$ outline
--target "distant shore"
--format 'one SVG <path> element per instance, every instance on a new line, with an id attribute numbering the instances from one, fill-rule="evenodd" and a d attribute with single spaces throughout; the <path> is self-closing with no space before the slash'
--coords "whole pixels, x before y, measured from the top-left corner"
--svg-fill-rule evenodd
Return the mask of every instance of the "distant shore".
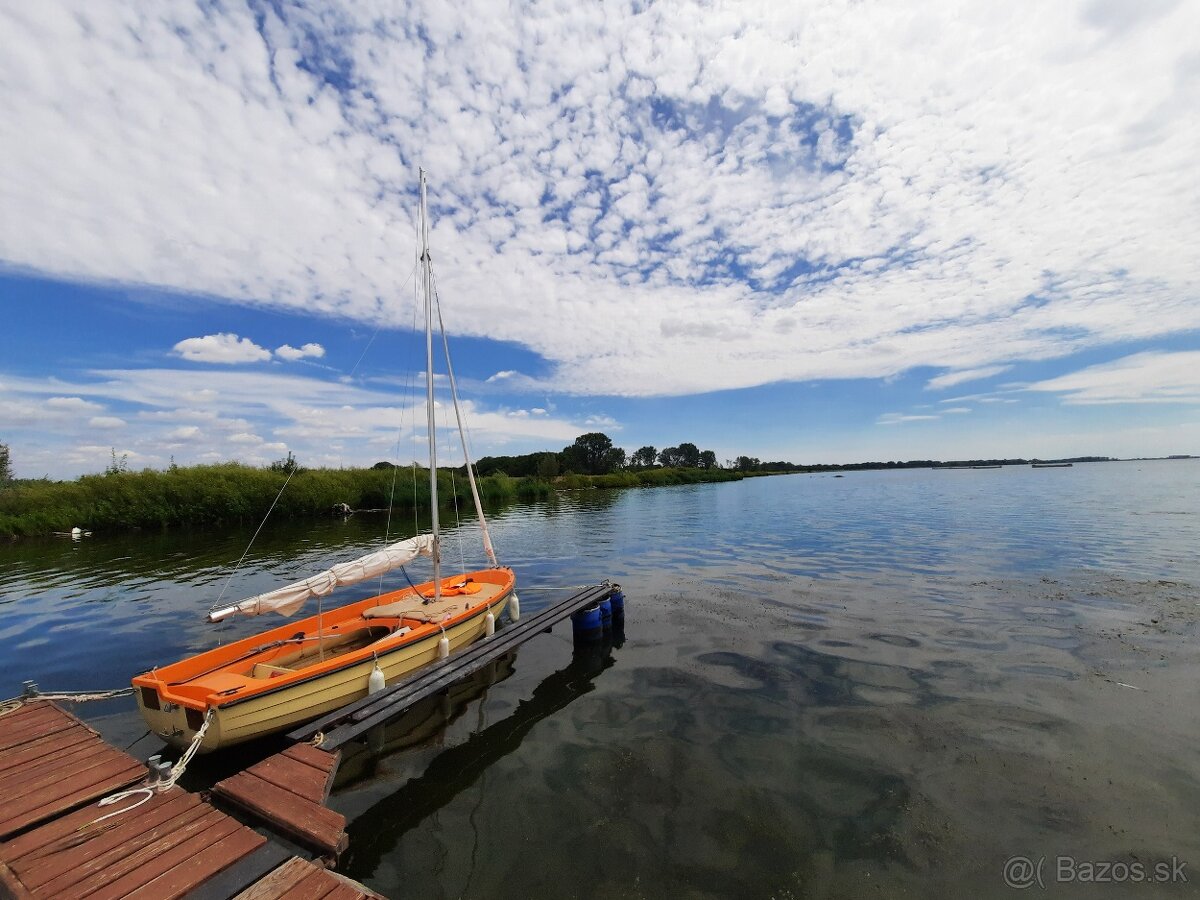
<path id="1" fill-rule="evenodd" d="M 77 527 L 92 532 L 189 526 L 203 527 L 261 521 L 269 510 L 274 518 L 294 519 L 333 515 L 336 510 L 429 509 L 428 471 L 409 467 L 299 470 L 282 491 L 288 473 L 233 463 L 211 465 L 82 476 L 74 481 L 24 480 L 0 488 L 0 537 L 13 538 L 66 533 Z M 741 480 L 742 474 L 725 470 L 654 468 L 595 476 L 569 474 L 552 478 L 510 477 L 498 472 L 479 479 L 480 495 L 486 504 L 546 498 L 561 490 L 655 486 Z M 463 470 L 438 469 L 439 497 L 444 505 L 470 505 L 470 491 Z"/>
<path id="2" fill-rule="evenodd" d="M 328 516 L 343 508 L 353 511 L 429 509 L 428 469 L 382 467 L 338 469 L 301 469 L 293 475 L 286 491 L 280 492 L 288 478 L 287 472 L 232 463 L 139 471 L 111 471 L 63 482 L 46 479 L 18 480 L 0 488 L 0 538 L 44 536 L 80 528 L 89 532 L 178 527 L 204 527 L 262 521 L 268 510 L 279 519 L 295 519 Z M 1087 456 L 1058 459 L 987 459 L 946 461 L 924 460 L 805 465 L 781 463 L 751 471 L 723 468 L 628 468 L 606 475 L 510 476 L 500 472 L 479 478 L 480 495 L 486 504 L 550 498 L 557 491 L 661 486 L 736 481 L 745 478 L 789 474 L 813 474 L 922 468 L 955 469 L 1120 461 L 1110 457 Z M 439 469 L 439 497 L 444 505 L 471 504 L 470 493 L 463 469 Z M 1179 455 L 1162 459 L 1190 459 L 1195 457 Z"/>

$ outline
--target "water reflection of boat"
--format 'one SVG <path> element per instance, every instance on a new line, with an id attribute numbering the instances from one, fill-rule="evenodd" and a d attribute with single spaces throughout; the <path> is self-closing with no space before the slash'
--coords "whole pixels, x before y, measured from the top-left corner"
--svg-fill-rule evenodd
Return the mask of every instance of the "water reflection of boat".
<path id="1" fill-rule="evenodd" d="M 284 731 L 366 696 L 370 685 L 393 682 L 489 633 L 510 599 L 515 609 L 515 577 L 511 569 L 499 566 L 492 548 L 467 447 L 455 381 L 431 267 L 425 173 L 420 174 L 420 212 L 426 348 L 426 397 L 432 534 L 415 536 L 291 585 L 209 612 L 214 623 L 232 615 L 294 614 L 307 599 L 326 597 L 333 589 L 374 579 L 423 555 L 431 557 L 434 580 L 356 602 L 257 634 L 133 678 L 138 708 L 154 733 L 180 747 L 199 742 L 201 752 Z M 462 447 L 489 568 L 442 578 L 438 503 L 433 338 L 435 323 L 440 331 Z"/>
<path id="2" fill-rule="evenodd" d="M 568 665 L 546 677 L 509 715 L 471 735 L 469 739 L 438 754 L 421 775 L 408 781 L 396 791 L 382 798 L 354 819 L 349 828 L 350 848 L 341 860 L 341 868 L 350 874 L 375 872 L 385 855 L 410 831 L 472 786 L 492 765 L 518 749 L 526 736 L 537 724 L 593 690 L 595 677 L 616 663 L 611 652 L 623 642 L 623 632 L 615 626 L 611 640 L 577 646 Z M 343 783 L 340 774 L 335 791 Z M 350 753 L 347 744 L 342 753 Z"/>
<path id="3" fill-rule="evenodd" d="M 371 730 L 362 739 L 342 745 L 336 785 L 343 788 L 372 777 L 381 759 L 420 745 L 432 739 L 461 716 L 473 701 L 480 699 L 490 687 L 507 679 L 514 673 L 517 654 L 515 650 L 498 658 L 483 668 L 449 687 L 444 693 L 421 701 L 393 720 Z"/>

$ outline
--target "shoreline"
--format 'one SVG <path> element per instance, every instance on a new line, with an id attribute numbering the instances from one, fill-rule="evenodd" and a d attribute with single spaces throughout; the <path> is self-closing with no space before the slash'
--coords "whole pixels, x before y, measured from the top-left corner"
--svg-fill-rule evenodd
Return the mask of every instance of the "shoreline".
<path id="1" fill-rule="evenodd" d="M 214 527 L 262 520 L 268 513 L 282 519 L 327 518 L 347 506 L 352 511 L 428 509 L 429 498 L 428 474 L 414 479 L 396 469 L 301 469 L 290 480 L 285 473 L 230 463 L 86 476 L 68 482 L 42 480 L 18 482 L 0 490 L 0 540 L 70 534 L 72 530 L 118 532 L 179 527 Z M 548 499 L 559 491 L 669 486 L 742 480 L 743 473 L 724 470 L 654 468 L 603 475 L 565 475 L 548 478 L 494 474 L 478 478 L 480 496 L 485 506 L 520 500 Z M 470 491 L 462 470 L 438 469 L 439 495 L 444 507 L 471 502 Z"/>

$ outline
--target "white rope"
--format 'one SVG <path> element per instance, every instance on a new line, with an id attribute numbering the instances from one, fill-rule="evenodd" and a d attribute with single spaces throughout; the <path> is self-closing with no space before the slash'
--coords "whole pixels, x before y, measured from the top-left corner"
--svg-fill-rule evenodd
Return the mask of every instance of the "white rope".
<path id="1" fill-rule="evenodd" d="M 191 760 L 198 751 L 216 711 L 215 708 L 209 708 L 201 725 L 188 748 L 171 769 L 167 777 L 158 782 L 112 794 L 98 801 L 97 806 L 109 806 L 132 796 L 143 795 L 141 800 L 128 806 L 102 816 L 83 826 L 79 830 L 95 825 L 108 819 L 136 809 L 151 799 L 155 793 L 163 793 L 171 789 L 182 776 Z"/>
<path id="2" fill-rule="evenodd" d="M 5 700 L 0 702 L 0 716 L 16 711 L 29 702 L 42 700 L 51 701 L 62 701 L 74 703 L 105 700 L 131 695 L 133 691 L 133 687 L 99 692 L 66 692 L 42 693 L 34 687 L 32 691 L 23 695 Z"/>

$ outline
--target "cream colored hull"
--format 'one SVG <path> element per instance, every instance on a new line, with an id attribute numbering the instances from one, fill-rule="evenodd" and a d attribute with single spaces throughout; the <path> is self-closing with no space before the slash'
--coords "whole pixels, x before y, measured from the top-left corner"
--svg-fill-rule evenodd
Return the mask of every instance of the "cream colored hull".
<path id="1" fill-rule="evenodd" d="M 217 706 L 199 752 L 208 752 L 290 729 L 366 696 L 369 676 L 376 662 L 369 658 L 364 661 L 264 695 L 229 705 Z M 391 650 L 382 650 L 377 658 L 388 685 L 435 661 L 441 633 L 436 632 L 428 638 Z M 165 704 L 158 710 L 145 708 L 139 691 L 134 691 L 140 711 L 153 732 L 168 743 L 178 746 L 188 746 L 197 732 L 188 725 L 185 708 L 174 704 Z M 486 614 L 480 614 L 446 629 L 451 655 L 484 636 Z M 506 597 L 490 605 L 490 610 L 497 619 L 508 604 Z"/>

